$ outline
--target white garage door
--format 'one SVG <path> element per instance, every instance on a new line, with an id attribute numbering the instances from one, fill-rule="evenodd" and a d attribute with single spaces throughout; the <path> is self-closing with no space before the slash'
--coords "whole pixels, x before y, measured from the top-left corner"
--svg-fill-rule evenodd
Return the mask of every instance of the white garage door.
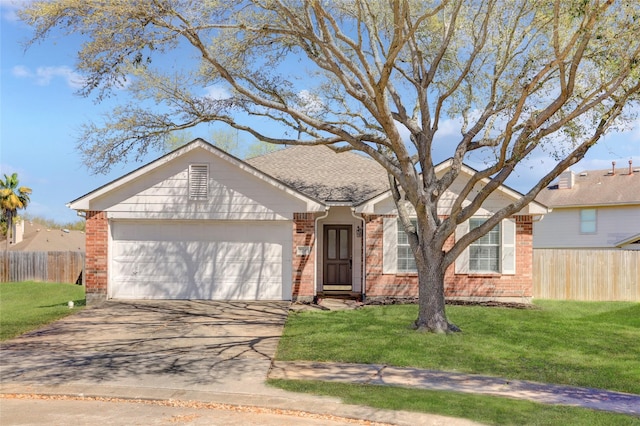
<path id="1" fill-rule="evenodd" d="M 218 300 L 289 300 L 291 296 L 291 274 L 292 230 L 290 222 L 232 222 L 210 221 L 196 223 L 156 221 L 113 222 L 110 263 L 109 296 L 116 299 L 195 299 Z"/>

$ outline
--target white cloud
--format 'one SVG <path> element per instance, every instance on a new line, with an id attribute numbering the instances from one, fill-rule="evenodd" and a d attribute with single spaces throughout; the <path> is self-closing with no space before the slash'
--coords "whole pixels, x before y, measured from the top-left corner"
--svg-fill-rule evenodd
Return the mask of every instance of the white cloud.
<path id="1" fill-rule="evenodd" d="M 313 115 L 321 113 L 324 109 L 324 105 L 321 99 L 316 95 L 305 89 L 300 91 L 297 96 L 298 98 L 297 102 L 301 110 L 306 114 Z"/>
<path id="2" fill-rule="evenodd" d="M 231 96 L 227 89 L 221 86 L 217 86 L 213 85 L 214 86 L 209 86 L 205 87 L 205 97 L 214 100 L 221 100 L 230 98 Z"/>
<path id="3" fill-rule="evenodd" d="M 37 85 L 44 86 L 51 84 L 52 80 L 58 77 L 64 79 L 68 86 L 74 89 L 79 89 L 83 87 L 85 83 L 85 79 L 71 68 L 67 66 L 53 66 L 39 67 L 34 71 L 23 65 L 13 66 L 12 72 L 15 77 L 22 78 L 27 78 L 33 80 Z"/>
<path id="4" fill-rule="evenodd" d="M 436 139 L 440 139 L 455 135 L 460 135 L 461 131 L 462 123 L 460 119 L 452 119 L 448 118 L 444 120 L 441 120 L 438 125 L 438 130 L 435 136 Z"/>
<path id="5" fill-rule="evenodd" d="M 630 133 L 631 137 L 631 140 L 640 143 L 640 118 L 636 119 L 634 125 L 633 123 L 633 128 Z M 638 148 L 640 152 L 640 145 Z"/>
<path id="6" fill-rule="evenodd" d="M 0 0 L 0 6 L 2 19 L 11 22 L 16 22 L 20 20 L 17 14 L 17 11 L 33 2 L 33 0 Z"/>

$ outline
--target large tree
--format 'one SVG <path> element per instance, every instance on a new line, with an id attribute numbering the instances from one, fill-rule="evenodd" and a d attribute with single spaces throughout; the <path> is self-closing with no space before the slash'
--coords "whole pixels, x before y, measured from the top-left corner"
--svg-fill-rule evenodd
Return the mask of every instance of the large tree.
<path id="1" fill-rule="evenodd" d="M 13 223 L 19 209 L 25 209 L 30 201 L 31 188 L 19 185 L 18 173 L 14 173 L 10 175 L 4 174 L 4 180 L 0 180 L 0 208 L 7 227 L 6 236 L 6 243 L 5 248 L 8 249 L 9 241 L 13 236 Z"/>
<path id="2" fill-rule="evenodd" d="M 255 140 L 247 145 L 239 135 L 237 130 L 227 130 L 215 129 L 210 131 L 209 135 L 211 143 L 228 153 L 241 158 L 250 158 L 272 152 L 281 148 L 280 146 Z M 177 132 L 173 132 L 165 138 L 164 147 L 164 151 L 172 151 L 192 141 L 194 138 L 191 132 L 187 130 L 182 130 Z"/>
<path id="3" fill-rule="evenodd" d="M 626 121 L 640 89 L 640 5 L 635 1 L 591 0 L 184 0 L 61 0 L 33 3 L 24 10 L 21 17 L 35 29 L 34 41 L 47 38 L 54 29 L 87 37 L 79 53 L 77 67 L 87 77 L 83 94 L 96 94 L 100 100 L 115 89 L 132 92 L 133 101 L 118 108 L 100 124 L 87 123 L 80 147 L 89 166 L 100 173 L 122 158 L 144 154 L 150 147 L 159 147 L 168 133 L 206 122 L 222 122 L 268 143 L 294 145 L 326 145 L 338 152 L 354 150 L 367 154 L 388 171 L 391 189 L 418 268 L 420 301 L 416 327 L 441 332 L 455 329 L 444 313 L 444 272 L 469 244 L 488 232 L 503 219 L 519 211 L 564 170 L 576 162 L 610 129 Z M 549 171 L 519 199 L 504 207 L 445 251 L 445 242 L 516 169 L 519 163 L 541 150 L 554 155 L 557 160 Z M 438 202 L 460 173 L 463 162 L 473 154 L 485 162 L 457 196 L 447 217 L 438 216 Z M 439 130 L 447 122 L 460 122 L 456 139 L 438 140 Z M 442 175 L 436 175 L 434 166 L 446 151 L 451 167 Z M 172 59 L 176 53 L 193 61 Z M 473 190 L 483 181 L 483 191 Z M 417 226 L 409 219 L 414 214 Z"/>

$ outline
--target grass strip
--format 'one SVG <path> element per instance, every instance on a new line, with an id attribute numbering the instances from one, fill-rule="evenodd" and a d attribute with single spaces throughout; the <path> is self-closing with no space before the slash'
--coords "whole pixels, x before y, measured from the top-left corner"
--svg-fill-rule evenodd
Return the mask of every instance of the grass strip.
<path id="1" fill-rule="evenodd" d="M 0 340 L 7 340 L 73 313 L 84 307 L 85 303 L 84 287 L 79 285 L 71 284 L 32 282 L 21 282 L 17 283 L 0 283 Z M 74 301 L 74 308 L 69 310 L 68 301 Z"/>
<path id="2" fill-rule="evenodd" d="M 409 411 L 461 418 L 492 425 L 552 425 L 577 426 L 640 425 L 640 418 L 626 415 L 568 406 L 548 405 L 513 399 L 440 391 L 420 390 L 380 386 L 308 381 L 276 380 L 271 379 L 267 382 L 273 386 L 287 391 L 337 397 L 347 404 L 364 405 L 381 409 Z"/>
<path id="3" fill-rule="evenodd" d="M 289 316 L 277 353 L 277 359 L 286 361 L 299 360 L 380 364 L 489 375 L 507 378 L 605 389 L 640 394 L 640 303 L 600 302 L 536 301 L 536 309 L 521 309 L 469 306 L 447 306 L 449 320 L 462 328 L 463 332 L 449 335 L 438 335 L 416 332 L 409 327 L 417 315 L 417 305 L 372 306 L 350 311 L 314 311 L 293 313 Z"/>

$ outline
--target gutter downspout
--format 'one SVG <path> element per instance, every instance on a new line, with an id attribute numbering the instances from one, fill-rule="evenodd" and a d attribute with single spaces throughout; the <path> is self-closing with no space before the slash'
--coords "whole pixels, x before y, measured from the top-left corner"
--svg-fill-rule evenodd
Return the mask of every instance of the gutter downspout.
<path id="1" fill-rule="evenodd" d="M 360 216 L 360 217 L 356 216 L 355 212 L 355 208 L 351 208 L 351 215 L 356 219 L 362 221 L 362 231 L 361 242 L 362 246 L 361 251 L 361 286 L 362 302 L 364 302 L 366 297 L 366 281 L 365 277 L 366 269 L 366 258 L 367 260 L 366 251 L 366 225 L 364 217 Z"/>
<path id="2" fill-rule="evenodd" d="M 314 299 L 317 299 L 317 289 L 318 263 L 318 224 L 319 220 L 327 218 L 329 214 L 329 206 L 325 206 L 325 215 L 319 216 L 315 219 L 314 228 L 315 247 L 314 254 L 315 259 L 314 260 L 314 280 L 313 284 L 314 290 Z"/>

